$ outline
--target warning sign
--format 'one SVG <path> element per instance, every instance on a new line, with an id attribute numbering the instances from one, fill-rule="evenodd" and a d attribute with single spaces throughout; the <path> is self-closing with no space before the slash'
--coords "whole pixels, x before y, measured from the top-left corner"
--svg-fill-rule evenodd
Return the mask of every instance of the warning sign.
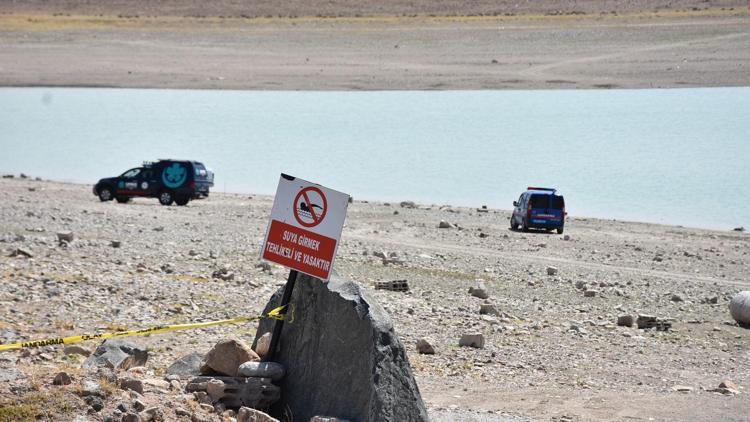
<path id="1" fill-rule="evenodd" d="M 280 178 L 273 206 L 269 225 L 261 254 L 261 258 L 324 280 L 329 279 L 346 215 L 349 199 L 349 195 L 297 178 L 282 174 Z"/>

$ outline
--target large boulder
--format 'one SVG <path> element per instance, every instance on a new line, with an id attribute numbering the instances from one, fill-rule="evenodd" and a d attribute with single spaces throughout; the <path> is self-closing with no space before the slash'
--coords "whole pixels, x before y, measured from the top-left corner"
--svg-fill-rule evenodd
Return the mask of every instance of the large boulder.
<path id="1" fill-rule="evenodd" d="M 293 324 L 284 323 L 274 360 L 287 368 L 287 375 L 278 383 L 282 392 L 281 399 L 271 407 L 271 415 L 280 419 L 286 408 L 294 416 L 294 420 L 305 421 L 316 415 L 328 415 L 343 419 L 363 422 L 386 421 L 428 421 L 429 419 L 404 348 L 394 330 L 391 320 L 384 310 L 363 287 L 334 275 L 328 283 L 300 273 L 290 301 L 293 307 Z M 274 321 L 262 319 L 255 339 L 273 330 Z M 278 306 L 283 288 L 274 294 L 266 306 L 265 313 Z"/>
<path id="2" fill-rule="evenodd" d="M 729 306 L 732 318 L 741 325 L 746 327 L 750 327 L 750 291 L 743 291 L 736 294 L 731 300 Z"/>

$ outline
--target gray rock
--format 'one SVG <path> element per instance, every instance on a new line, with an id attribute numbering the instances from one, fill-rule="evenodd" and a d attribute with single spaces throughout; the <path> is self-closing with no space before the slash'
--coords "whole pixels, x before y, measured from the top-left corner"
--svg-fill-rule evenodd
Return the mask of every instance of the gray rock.
<path id="1" fill-rule="evenodd" d="M 74 240 L 74 234 L 70 231 L 60 231 L 62 232 L 57 232 L 57 237 L 59 242 L 63 242 L 70 243 Z"/>
<path id="2" fill-rule="evenodd" d="M 237 338 L 232 337 L 227 339 L 221 340 L 206 354 L 205 360 L 201 372 L 205 374 L 208 368 L 220 374 L 231 376 L 236 376 L 239 366 L 243 363 L 250 361 L 259 361 L 260 358 L 248 345 Z"/>
<path id="3" fill-rule="evenodd" d="M 443 220 L 441 220 L 438 225 L 438 228 L 442 229 L 446 229 L 453 228 L 454 226 L 454 225 Z"/>
<path id="4" fill-rule="evenodd" d="M 285 374 L 285 369 L 283 365 L 275 362 L 245 362 L 239 366 L 238 373 L 239 376 L 265 378 L 269 378 L 275 381 L 277 381 L 283 378 Z"/>
<path id="5" fill-rule="evenodd" d="M 673 294 L 671 297 L 671 301 L 674 302 L 680 302 L 684 301 L 682 297 L 681 296 L 677 294 Z"/>
<path id="6" fill-rule="evenodd" d="M 132 413 L 126 413 L 126 414 L 122 416 L 122 422 L 142 422 L 142 420 L 138 414 Z"/>
<path id="7" fill-rule="evenodd" d="M 620 326 L 632 327 L 634 323 L 634 317 L 631 315 L 626 315 L 621 315 L 617 317 L 617 325 Z"/>
<path id="8" fill-rule="evenodd" d="M 732 298 L 729 304 L 730 313 L 733 319 L 743 326 L 750 326 L 750 291 L 741 291 Z"/>
<path id="9" fill-rule="evenodd" d="M 72 381 L 70 375 L 65 372 L 60 372 L 55 375 L 53 382 L 53 385 L 67 385 L 71 384 Z"/>
<path id="10" fill-rule="evenodd" d="M 584 292 L 584 297 L 593 297 L 597 296 L 598 292 L 598 290 L 593 289 L 589 289 Z"/>
<path id="11" fill-rule="evenodd" d="M 143 395 L 144 390 L 142 381 L 134 378 L 127 377 L 119 380 L 119 385 L 121 389 L 126 390 L 131 390 Z"/>
<path id="12" fill-rule="evenodd" d="M 182 377 L 188 377 L 200 375 L 200 368 L 204 360 L 204 356 L 196 352 L 194 352 L 181 357 L 169 366 L 165 373 L 168 375 L 176 375 Z"/>
<path id="13" fill-rule="evenodd" d="M 262 335 L 256 342 L 254 350 L 258 355 L 262 358 L 266 356 L 270 347 L 271 337 L 271 332 Z"/>
<path id="14" fill-rule="evenodd" d="M 104 404 L 103 400 L 99 397 L 94 395 L 92 395 L 84 397 L 84 401 L 95 411 L 98 412 L 102 410 L 104 406 Z"/>
<path id="15" fill-rule="evenodd" d="M 552 276 L 556 275 L 558 273 L 558 269 L 557 268 L 552 266 L 548 266 L 546 269 L 547 275 Z"/>
<path id="16" fill-rule="evenodd" d="M 412 201 L 404 201 L 400 202 L 400 207 L 405 208 L 415 208 L 417 207 L 415 203 Z"/>
<path id="17" fill-rule="evenodd" d="M 82 366 L 87 369 L 102 366 L 119 370 L 126 370 L 132 367 L 139 366 L 144 366 L 148 358 L 148 352 L 144 349 L 139 348 L 137 345 L 121 340 L 117 340 L 107 339 L 96 349 L 94 353 L 85 360 Z"/>
<path id="18" fill-rule="evenodd" d="M 424 338 L 420 339 L 416 342 L 416 348 L 419 354 L 428 354 L 432 355 L 436 353 L 434 348 L 428 340 Z"/>
<path id="19" fill-rule="evenodd" d="M 122 242 L 121 241 L 113 240 L 110 242 L 110 246 L 113 248 L 120 248 L 122 244 Z"/>
<path id="20" fill-rule="evenodd" d="M 567 234 L 563 236 L 563 240 L 565 241 L 569 241 L 571 239 L 569 235 L 568 236 Z"/>
<path id="21" fill-rule="evenodd" d="M 77 355 L 88 356 L 91 354 L 91 351 L 84 347 L 79 345 L 74 344 L 72 345 L 68 345 L 63 349 L 63 353 L 66 355 L 77 354 Z"/>
<path id="22" fill-rule="evenodd" d="M 482 304 L 480 305 L 480 309 L 479 311 L 480 315 L 490 315 L 499 316 L 500 314 L 494 305 L 488 304 Z"/>
<path id="23" fill-rule="evenodd" d="M 459 341 L 459 346 L 465 347 L 482 348 L 484 347 L 485 340 L 481 333 L 470 333 L 462 335 Z"/>
<path id="24" fill-rule="evenodd" d="M 241 407 L 238 411 L 236 419 L 237 422 L 279 422 L 279 420 L 274 418 L 267 414 L 259 410 L 246 407 Z"/>
<path id="25" fill-rule="evenodd" d="M 81 388 L 76 392 L 83 397 L 96 395 L 100 396 L 104 396 L 105 393 L 102 389 L 100 384 L 94 381 L 90 380 L 85 380 L 81 386 Z"/>
<path id="26" fill-rule="evenodd" d="M 280 340 L 283 346 L 275 354 L 275 360 L 285 366 L 288 375 L 279 383 L 283 396 L 271 409 L 271 416 L 280 417 L 287 407 L 296 420 L 304 421 L 316 415 L 332 414 L 342 418 L 363 422 L 386 421 L 428 421 L 428 415 L 412 373 L 406 352 L 394 330 L 391 320 L 384 310 L 362 286 L 334 275 L 327 284 L 315 278 L 299 274 L 291 299 L 297 316 L 293 324 L 284 324 Z M 272 331 L 273 321 L 261 320 L 257 336 Z M 267 304 L 264 314 L 279 305 L 281 288 Z"/>
<path id="27" fill-rule="evenodd" d="M 484 283 L 479 282 L 475 287 L 471 287 L 469 288 L 469 292 L 472 296 L 477 297 L 481 299 L 485 299 L 489 298 L 486 288 L 484 284 Z"/>
<path id="28" fill-rule="evenodd" d="M 9 255 L 9 257 L 24 257 L 29 258 L 33 257 L 33 254 L 28 249 L 22 248 L 16 248 L 16 249 L 12 251 Z"/>

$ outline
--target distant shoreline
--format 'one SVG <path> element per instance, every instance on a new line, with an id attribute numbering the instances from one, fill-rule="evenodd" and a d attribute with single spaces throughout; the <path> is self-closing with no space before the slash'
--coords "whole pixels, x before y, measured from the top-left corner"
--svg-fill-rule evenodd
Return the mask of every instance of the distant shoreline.
<path id="1" fill-rule="evenodd" d="M 309 17 L 187 17 L 167 15 L 118 15 L 115 9 L 104 15 L 74 15 L 41 8 L 32 13 L 33 2 L 22 7 L 0 6 L 0 64 L 0 87 L 93 87 L 242 90 L 458 90 L 587 89 L 618 89 L 750 86 L 747 58 L 742 53 L 750 42 L 750 7 L 718 7 L 619 12 L 615 13 L 551 11 L 512 15 L 434 16 L 412 15 Z"/>

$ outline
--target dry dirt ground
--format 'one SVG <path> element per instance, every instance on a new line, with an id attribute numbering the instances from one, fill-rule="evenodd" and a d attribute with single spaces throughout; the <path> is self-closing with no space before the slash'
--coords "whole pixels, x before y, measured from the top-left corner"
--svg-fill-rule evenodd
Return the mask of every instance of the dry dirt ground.
<path id="1" fill-rule="evenodd" d="M 372 290 L 376 281 L 408 280 L 411 292 L 372 291 L 392 317 L 431 415 L 436 421 L 747 420 L 750 403 L 750 331 L 734 324 L 726 304 L 737 291 L 750 289 L 750 236 L 742 233 L 569 217 L 564 234 L 510 232 L 507 212 L 422 204 L 413 209 L 396 204 L 356 201 L 350 207 L 335 270 Z M 287 272 L 275 265 L 270 273 L 256 267 L 272 201 L 268 196 L 221 194 L 181 207 L 162 207 L 154 200 L 139 199 L 127 204 L 100 203 L 89 186 L 17 179 L 0 179 L 0 339 L 4 342 L 225 318 L 259 313 L 274 290 L 284 282 Z M 0 353 L 0 408 L 16 411 L 24 403 L 31 414 L 47 414 L 46 420 L 104 420 L 120 404 L 132 405 L 133 396 L 112 387 L 102 411 L 93 411 L 74 393 L 86 378 L 77 355 L 64 356 L 59 347 L 51 346 L 30 351 Z M 206 352 L 217 340 L 233 333 L 251 341 L 256 325 L 246 324 L 130 339 L 151 351 L 148 364 L 135 375 L 149 380 L 142 401 L 161 408 L 167 420 L 191 420 L 175 413 L 177 408 L 189 409 L 200 420 L 221 420 L 202 410 L 179 389 L 160 386 L 166 366 L 190 351 Z M 672 322 L 672 329 L 666 332 L 616 326 L 617 315 L 647 313 Z M 481 332 L 487 341 L 482 349 L 457 346 L 461 334 Z M 52 387 L 52 377 L 62 369 L 73 375 L 72 386 Z M 415 343 L 425 337 L 437 350 L 436 355 L 417 354 Z M 738 395 L 712 392 L 726 378 L 737 384 Z M 70 230 L 76 239 L 66 247 L 58 244 L 56 232 Z M 481 281 L 490 296 L 484 301 L 467 292 Z M 494 305 L 498 315 L 479 315 L 483 303 Z M 212 277 L 220 268 L 234 274 L 232 281 Z M 9 257 L 18 247 L 27 250 L 33 257 Z M 441 219 L 454 227 L 438 229 Z"/>
<path id="2" fill-rule="evenodd" d="M 279 7 L 282 2 L 254 2 L 253 10 L 244 10 L 241 2 L 191 2 L 165 2 L 157 9 L 150 8 L 155 2 L 4 2 L 0 2 L 0 86 L 94 86 L 98 87 L 301 90 L 662 88 L 750 85 L 750 5 L 745 1 L 701 2 L 474 2 L 463 8 L 455 2 L 364 2 L 360 8 L 344 8 L 344 2 L 311 2 L 306 6 Z"/>

